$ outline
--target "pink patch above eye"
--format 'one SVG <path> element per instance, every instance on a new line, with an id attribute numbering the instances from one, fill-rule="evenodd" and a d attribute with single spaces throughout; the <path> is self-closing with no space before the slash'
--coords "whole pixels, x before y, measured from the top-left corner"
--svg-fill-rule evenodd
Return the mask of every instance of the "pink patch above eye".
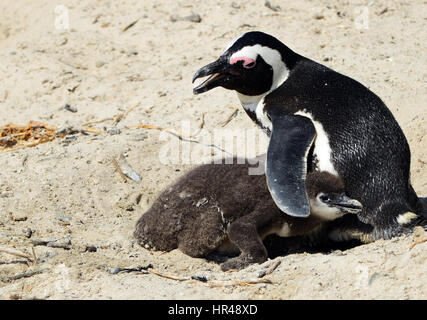
<path id="1" fill-rule="evenodd" d="M 256 62 L 254 59 L 246 57 L 238 57 L 230 60 L 230 64 L 232 65 L 240 61 L 243 61 L 243 67 L 247 68 L 251 68 L 255 66 Z M 251 64 L 253 65 L 250 65 Z"/>

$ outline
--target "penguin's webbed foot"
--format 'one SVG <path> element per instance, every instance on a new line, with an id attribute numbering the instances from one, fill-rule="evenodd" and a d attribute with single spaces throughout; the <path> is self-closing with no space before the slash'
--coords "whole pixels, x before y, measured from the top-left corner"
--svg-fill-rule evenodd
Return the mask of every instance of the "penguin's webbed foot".
<path id="1" fill-rule="evenodd" d="M 241 253 L 238 257 L 232 258 L 221 264 L 221 269 L 224 271 L 235 269 L 239 270 L 245 268 L 250 265 L 256 263 L 262 263 L 266 261 L 268 257 L 267 251 L 263 243 L 258 234 L 257 225 L 260 225 L 261 221 L 267 218 L 268 220 L 268 214 L 263 215 L 261 211 L 256 210 L 249 215 L 241 218 L 232 223 L 227 231 L 230 241 L 239 249 Z"/>
<path id="2" fill-rule="evenodd" d="M 240 270 L 245 268 L 255 263 L 262 263 L 266 261 L 267 261 L 267 254 L 262 254 L 259 256 L 255 257 L 249 254 L 242 254 L 237 257 L 228 260 L 220 265 L 222 271 L 235 270 Z"/>

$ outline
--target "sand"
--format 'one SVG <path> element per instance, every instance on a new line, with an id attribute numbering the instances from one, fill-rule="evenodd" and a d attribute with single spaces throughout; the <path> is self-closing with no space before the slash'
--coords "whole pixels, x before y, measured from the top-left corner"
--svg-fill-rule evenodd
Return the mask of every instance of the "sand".
<path id="1" fill-rule="evenodd" d="M 192 94 L 191 78 L 197 69 L 216 58 L 233 38 L 248 30 L 260 30 L 274 35 L 296 51 L 360 81 L 381 97 L 395 115 L 407 138 L 412 152 L 411 181 L 418 195 L 424 197 L 427 193 L 427 95 L 425 83 L 426 21 L 426 4 L 415 0 L 396 3 L 388 1 L 271 1 L 272 6 L 281 6 L 279 12 L 266 7 L 263 1 L 119 1 L 71 0 L 66 2 L 17 0 L 0 3 L 0 126 L 10 123 L 25 125 L 31 120 L 62 128 L 92 128 L 84 134 L 79 131 L 43 144 L 0 153 L 0 245 L 32 255 L 31 246 L 40 239 L 51 244 L 34 246 L 39 263 L 25 263 L 25 259 L 0 252 L 0 299 L 427 299 L 427 289 L 427 235 L 422 229 L 411 235 L 384 240 L 342 251 L 290 254 L 234 273 L 222 273 L 217 263 L 189 257 L 176 250 L 169 253 L 151 252 L 138 246 L 132 237 L 135 222 L 167 185 L 195 166 L 200 156 L 221 156 L 221 150 L 206 146 L 215 130 L 229 132 L 259 131 L 242 110 L 234 93 L 219 88 L 197 97 Z M 150 264 L 159 272 L 187 279 L 193 276 L 205 276 L 209 282 L 172 280 L 152 273 L 136 272 L 112 274 L 108 271 L 118 267 L 135 267 Z M 131 180 L 124 182 L 112 163 L 121 153 L 141 178 L 140 184 Z M 173 129 L 184 134 L 199 133 L 193 138 L 205 144 L 181 142 L 174 136 L 161 130 L 136 128 L 141 124 Z M 272 282 L 248 285 L 231 283 L 256 279 L 259 271 L 278 261 L 282 262 L 271 274 L 264 277 Z M 38 273 L 17 279 L 11 277 L 33 271 Z M 242 154 L 242 148 L 231 146 L 230 153 Z M 260 142 L 256 153 L 265 152 L 265 143 Z M 188 155 L 188 149 L 195 152 L 193 159 L 179 154 Z M 183 19 L 195 13 L 201 17 L 190 19 Z"/>

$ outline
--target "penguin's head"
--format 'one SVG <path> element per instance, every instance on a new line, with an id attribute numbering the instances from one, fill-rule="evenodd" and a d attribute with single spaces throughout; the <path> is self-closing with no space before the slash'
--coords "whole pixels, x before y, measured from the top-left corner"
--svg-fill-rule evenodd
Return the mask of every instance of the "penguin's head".
<path id="1" fill-rule="evenodd" d="M 293 52 L 277 39 L 270 35 L 257 31 L 254 31 L 245 33 L 229 44 L 223 54 L 215 61 L 203 67 L 196 72 L 193 78 L 193 84 L 196 79 L 209 76 L 204 82 L 194 87 L 193 92 L 197 94 L 205 92 L 219 86 L 227 89 L 234 90 L 243 95 L 250 96 L 256 96 L 264 94 L 273 90 L 282 84 L 288 77 L 290 68 L 294 65 L 298 55 Z"/>
<path id="2" fill-rule="evenodd" d="M 310 209 L 312 214 L 325 220 L 333 220 L 342 216 L 345 214 L 357 214 L 361 212 L 363 208 L 362 204 L 358 200 L 352 199 L 345 194 L 344 185 L 340 178 L 327 172 L 319 172 L 315 171 L 308 174 L 306 181 L 306 189 L 310 203 Z"/>

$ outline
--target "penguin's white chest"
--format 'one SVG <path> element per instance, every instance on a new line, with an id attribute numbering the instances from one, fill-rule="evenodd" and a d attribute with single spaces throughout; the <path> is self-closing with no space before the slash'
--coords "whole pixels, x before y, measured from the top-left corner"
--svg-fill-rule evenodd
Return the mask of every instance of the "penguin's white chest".
<path id="1" fill-rule="evenodd" d="M 237 94 L 239 99 L 244 109 L 249 112 L 255 113 L 257 119 L 261 126 L 264 130 L 268 129 L 271 133 L 272 128 L 272 124 L 266 113 L 264 111 L 264 98 L 266 94 L 255 96 L 248 96 L 238 93 Z"/>
<path id="2" fill-rule="evenodd" d="M 271 131 L 270 132 L 272 131 L 272 123 L 270 119 L 268 117 L 266 112 L 264 112 L 265 103 L 263 97 L 259 102 L 256 107 L 255 113 L 258 120 L 263 128 L 263 129 L 267 129 Z"/>

